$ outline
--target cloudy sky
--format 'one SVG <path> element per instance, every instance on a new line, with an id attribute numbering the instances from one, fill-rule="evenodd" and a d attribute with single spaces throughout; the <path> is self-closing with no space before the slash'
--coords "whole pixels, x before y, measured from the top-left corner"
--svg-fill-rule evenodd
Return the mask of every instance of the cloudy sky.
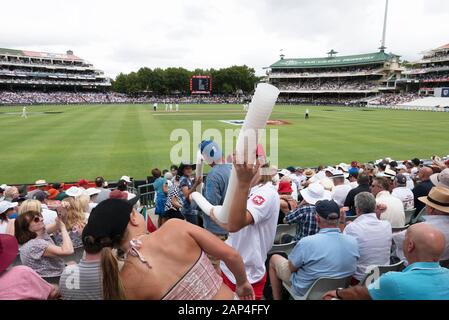
<path id="1" fill-rule="evenodd" d="M 198 0 L 194 1 L 172 0 L 159 1 L 149 0 L 81 0 L 71 1 L 49 0 L 2 1 L 0 25 L 0 47 L 62 53 L 71 48 L 79 56 L 92 62 L 97 67 L 106 71 L 109 76 L 114 77 L 119 73 L 133 71 L 143 66 L 156 67 L 215 68 L 245 64 L 256 69 L 258 74 L 263 74 L 263 68 L 278 60 L 280 49 L 290 58 L 322 56 L 332 48 L 343 54 L 365 53 L 375 51 L 380 45 L 385 0 Z M 389 26 L 387 37 L 387 49 L 410 60 L 418 59 L 422 51 L 449 43 L 449 14 L 447 0 L 390 0 Z"/>

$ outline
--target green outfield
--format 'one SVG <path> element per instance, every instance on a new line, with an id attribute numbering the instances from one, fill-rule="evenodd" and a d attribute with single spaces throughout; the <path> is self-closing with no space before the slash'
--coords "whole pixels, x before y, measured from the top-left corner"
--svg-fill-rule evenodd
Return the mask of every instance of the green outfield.
<path id="1" fill-rule="evenodd" d="M 22 107 L 0 107 L 1 148 L 0 155 L 0 183 L 26 183 L 41 179 L 49 181 L 74 181 L 81 178 L 92 179 L 99 175 L 113 181 L 123 175 L 129 175 L 139 179 L 145 178 L 153 167 L 166 168 L 170 165 L 169 151 L 176 142 L 170 142 L 170 135 L 173 129 L 184 128 L 191 132 L 193 120 L 202 120 L 202 129 L 215 128 L 223 132 L 226 128 L 235 129 L 239 127 L 221 122 L 221 120 L 241 120 L 245 116 L 240 105 L 182 105 L 179 113 L 167 113 L 161 110 L 154 113 L 150 105 L 118 105 L 98 106 L 38 106 L 28 107 L 28 119 L 21 118 Z M 449 153 L 449 141 L 447 137 L 449 113 L 383 110 L 372 110 L 336 107 L 309 107 L 311 118 L 304 120 L 305 106 L 277 106 L 270 119 L 287 121 L 291 124 L 269 127 L 279 129 L 279 165 L 283 167 L 290 166 L 312 166 L 354 161 L 367 161 L 386 156 L 398 159 L 416 157 L 428 158 L 434 154 L 445 155 Z"/>

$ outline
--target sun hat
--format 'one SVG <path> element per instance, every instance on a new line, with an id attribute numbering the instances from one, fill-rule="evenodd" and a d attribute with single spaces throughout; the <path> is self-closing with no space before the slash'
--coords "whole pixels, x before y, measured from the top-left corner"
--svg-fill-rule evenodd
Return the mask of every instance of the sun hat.
<path id="1" fill-rule="evenodd" d="M 440 187 L 435 187 L 433 188 L 432 188 L 428 195 L 429 196 L 420 197 L 417 199 L 425 204 L 440 211 L 447 213 L 449 213 L 449 190 L 448 188 Z"/>
<path id="2" fill-rule="evenodd" d="M 279 174 L 283 176 L 288 176 L 292 173 L 290 171 L 286 169 L 281 169 L 283 170 L 278 171 Z"/>
<path id="3" fill-rule="evenodd" d="M 8 210 L 14 208 L 18 206 L 18 202 L 0 201 L 0 214 L 2 214 Z"/>
<path id="4" fill-rule="evenodd" d="M 46 180 L 41 179 L 43 180 L 38 180 L 35 182 L 35 186 L 38 187 L 46 186 L 47 184 Z"/>
<path id="5" fill-rule="evenodd" d="M 74 197 L 79 197 L 83 195 L 84 193 L 84 192 L 81 188 L 74 186 L 71 187 L 65 191 L 65 193 L 67 196 Z"/>
<path id="6" fill-rule="evenodd" d="M 16 258 L 18 254 L 18 243 L 15 237 L 10 235 L 4 234 L 0 234 L 0 274 L 8 268 Z"/>
<path id="7" fill-rule="evenodd" d="M 332 196 L 331 192 L 327 191 L 320 183 L 312 183 L 310 186 L 305 189 L 301 190 L 300 192 L 302 196 L 306 202 L 313 205 L 317 202 L 321 200 L 329 200 L 333 197 Z"/>
<path id="8" fill-rule="evenodd" d="M 122 180 L 129 184 L 130 182 L 131 184 L 131 179 L 130 177 L 125 175 L 126 176 L 123 176 L 119 179 Z"/>
<path id="9" fill-rule="evenodd" d="M 288 193 L 292 193 L 293 191 L 292 186 L 291 188 L 291 183 L 287 181 L 282 181 L 279 183 L 278 192 L 279 194 Z"/>
<path id="10" fill-rule="evenodd" d="M 188 167 L 191 167 L 193 171 L 194 170 L 196 169 L 196 164 L 191 164 L 187 162 L 182 162 L 178 168 L 178 174 L 179 176 L 183 176 L 184 175 L 183 171 Z"/>
<path id="11" fill-rule="evenodd" d="M 333 173 L 332 177 L 330 177 L 330 179 L 341 178 L 345 178 L 344 172 L 340 170 L 335 170 Z"/>
<path id="12" fill-rule="evenodd" d="M 312 169 L 307 169 L 304 171 L 304 175 L 308 178 L 310 178 L 314 176 L 315 175 L 315 171 Z"/>
<path id="13" fill-rule="evenodd" d="M 434 174 L 430 177 L 431 182 L 435 185 L 434 186 L 449 188 L 449 169 L 446 169 L 442 171 L 442 172 Z"/>
<path id="14" fill-rule="evenodd" d="M 96 188 L 90 188 L 86 190 L 85 189 L 85 194 L 89 196 L 89 197 L 100 193 L 102 191 Z"/>
<path id="15" fill-rule="evenodd" d="M 396 173 L 395 171 L 390 169 L 386 169 L 384 172 L 384 177 L 388 178 L 392 180 L 396 177 Z"/>

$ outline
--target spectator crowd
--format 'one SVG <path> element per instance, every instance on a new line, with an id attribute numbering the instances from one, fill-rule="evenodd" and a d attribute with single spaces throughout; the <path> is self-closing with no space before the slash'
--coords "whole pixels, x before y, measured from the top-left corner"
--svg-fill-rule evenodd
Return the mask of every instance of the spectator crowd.
<path id="1" fill-rule="evenodd" d="M 91 182 L 83 179 L 71 186 L 39 180 L 29 188 L 0 185 L 0 299 L 83 299 L 92 300 L 113 299 L 190 300 L 283 299 L 287 287 L 294 296 L 305 296 L 318 279 L 343 279 L 347 286 L 331 288 L 319 298 L 348 300 L 369 299 L 376 300 L 449 299 L 449 211 L 449 161 L 436 158 L 431 163 L 419 160 L 397 161 L 387 158 L 368 163 L 352 162 L 317 168 L 290 167 L 280 170 L 268 164 L 254 165 L 230 163 L 216 157 L 209 163 L 210 171 L 206 177 L 195 175 L 196 165 L 186 162 L 167 170 L 153 169 L 148 179 L 155 193 L 154 208 L 143 206 L 129 176 L 122 176 L 116 187 L 110 189 L 102 176 Z M 223 205 L 232 170 L 237 171 L 236 191 L 232 196 L 227 224 L 218 220 L 213 212 L 203 213 L 192 198 L 194 191 L 201 192 L 212 205 Z M 395 271 L 379 275 L 366 281 L 372 266 L 395 266 Z M 203 141 L 199 147 L 206 160 L 209 152 L 220 153 L 213 141 Z M 286 225 L 292 225 L 294 232 L 278 233 Z M 276 247 L 291 246 L 291 251 L 275 251 Z"/>

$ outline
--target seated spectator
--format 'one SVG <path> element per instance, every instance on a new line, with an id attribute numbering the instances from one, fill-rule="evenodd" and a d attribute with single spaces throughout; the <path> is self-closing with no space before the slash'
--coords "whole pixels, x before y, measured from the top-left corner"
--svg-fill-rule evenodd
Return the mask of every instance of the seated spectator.
<path id="1" fill-rule="evenodd" d="M 446 239 L 446 245 L 441 257 L 441 260 L 449 260 L 449 188 L 435 187 L 431 191 L 427 197 L 420 198 L 420 201 L 426 204 L 426 210 L 427 214 L 423 223 L 431 226 L 442 232 Z M 394 255 L 401 260 L 405 259 L 403 252 L 403 242 L 405 238 L 405 231 L 393 235 L 393 239 L 396 249 L 396 250 Z"/>
<path id="2" fill-rule="evenodd" d="M 88 220 L 88 216 L 85 211 L 83 207 L 85 207 L 88 202 L 84 203 L 84 206 L 81 198 L 84 196 L 79 196 L 81 197 L 75 198 L 71 197 L 67 198 L 61 202 L 62 206 L 58 208 L 58 212 L 64 225 L 65 225 L 74 248 L 78 248 L 82 247 L 82 242 L 81 237 L 83 229 Z M 56 245 L 62 245 L 63 241 L 63 234 L 56 231 L 54 238 Z"/>
<path id="3" fill-rule="evenodd" d="M 182 215 L 181 210 L 183 207 L 183 198 L 181 195 L 181 191 L 179 187 L 179 183 L 180 177 L 175 175 L 172 186 L 169 189 L 167 200 L 164 209 L 166 210 L 162 216 L 161 223 L 159 227 L 163 225 L 167 221 L 174 218 L 184 220 L 186 218 Z"/>
<path id="4" fill-rule="evenodd" d="M 6 191 L 2 188 L 5 186 L 1 185 L 0 188 L 0 201 L 3 201 L 4 199 L 4 191 Z"/>
<path id="5" fill-rule="evenodd" d="M 54 185 L 53 183 L 53 188 L 59 191 L 59 193 L 55 198 L 56 201 L 61 201 L 67 197 L 68 197 L 65 190 L 64 189 L 64 184 L 62 183 L 55 183 Z"/>
<path id="6" fill-rule="evenodd" d="M 415 188 L 412 190 L 414 195 L 414 202 L 416 210 L 417 213 L 422 212 L 421 211 L 425 206 L 426 205 L 419 200 L 420 197 L 424 197 L 428 195 L 430 191 L 434 186 L 430 178 L 433 174 L 433 172 L 431 168 L 427 167 L 423 167 L 419 169 L 418 174 L 418 178 L 420 182 L 416 184 Z"/>
<path id="7" fill-rule="evenodd" d="M 407 230 L 404 242 L 404 254 L 410 264 L 408 267 L 401 272 L 390 272 L 383 275 L 373 283 L 367 287 L 359 285 L 345 289 L 340 289 L 326 293 L 322 298 L 329 299 L 335 298 L 343 300 L 449 300 L 449 270 L 440 266 L 438 262 L 445 247 L 445 238 L 443 234 L 432 226 L 423 223 L 419 223 L 412 226 Z"/>
<path id="8" fill-rule="evenodd" d="M 352 237 L 341 233 L 338 227 L 340 215 L 340 209 L 334 201 L 324 200 L 316 203 L 316 219 L 320 229 L 319 233 L 301 239 L 297 244 L 287 259 L 279 255 L 273 255 L 270 260 L 269 266 L 270 278 L 274 300 L 281 300 L 282 281 L 291 285 L 293 290 L 296 295 L 301 296 L 305 295 L 310 286 L 319 278 L 343 278 L 352 276 L 356 271 L 357 261 L 359 257 L 358 247 L 356 240 Z"/>
<path id="9" fill-rule="evenodd" d="M 17 217 L 17 209 L 18 203 L 5 201 L 0 201 L 0 234 L 5 234 L 14 235 L 14 221 Z"/>
<path id="10" fill-rule="evenodd" d="M 371 188 L 371 192 L 376 198 L 377 204 L 382 204 L 386 206 L 386 210 L 381 214 L 380 219 L 385 220 L 389 222 L 393 228 L 399 228 L 405 226 L 405 216 L 404 207 L 402 201 L 395 197 L 391 195 L 389 191 L 390 183 L 388 179 L 383 177 L 376 177 L 373 181 Z"/>
<path id="11" fill-rule="evenodd" d="M 52 210 L 49 210 L 49 208 L 46 203 L 47 197 L 47 193 L 43 191 L 39 190 L 33 195 L 33 200 L 36 200 L 40 202 L 41 207 L 41 211 L 44 218 L 44 224 L 48 225 L 51 224 L 55 223 L 55 220 L 57 216 L 57 212 Z M 32 208 L 28 208 L 30 209 L 24 211 L 36 211 Z"/>
<path id="12" fill-rule="evenodd" d="M 414 196 L 412 191 L 406 186 L 407 182 L 407 177 L 401 174 L 399 174 L 395 177 L 394 184 L 394 188 L 392 191 L 392 196 L 393 196 L 401 200 L 403 204 L 404 208 L 405 211 L 414 209 Z"/>
<path id="13" fill-rule="evenodd" d="M 370 187 L 370 179 L 369 174 L 365 173 L 360 173 L 357 179 L 358 186 L 355 188 L 349 191 L 349 192 L 344 203 L 344 207 L 348 208 L 349 214 L 350 215 L 354 215 L 355 213 L 355 196 L 360 193 L 363 192 L 371 192 Z"/>
<path id="14" fill-rule="evenodd" d="M 297 202 L 292 196 L 292 191 L 293 193 L 292 187 L 290 182 L 286 181 L 281 181 L 278 187 L 278 192 L 280 200 L 280 211 L 279 215 L 278 224 L 282 224 L 285 217 L 287 215 L 291 212 L 297 208 Z"/>
<path id="15" fill-rule="evenodd" d="M 198 300 L 221 299 L 230 300 L 234 298 L 234 294 L 227 287 L 216 272 L 206 255 L 210 254 L 223 260 L 232 271 L 237 280 L 237 293 L 240 298 L 254 298 L 254 292 L 246 277 L 243 261 L 236 251 L 229 247 L 216 237 L 203 229 L 186 222 L 175 219 L 169 221 L 150 235 L 146 234 L 146 223 L 142 215 L 133 209 L 133 204 L 127 201 L 118 199 L 110 199 L 102 202 L 94 209 L 83 232 L 83 239 L 91 248 L 100 251 L 104 299 L 165 300 Z M 113 247 L 126 254 L 123 268 L 119 270 L 117 260 L 113 253 Z"/>
<path id="16" fill-rule="evenodd" d="M 448 188 L 449 190 L 449 169 L 445 169 L 441 172 L 436 174 L 433 174 L 430 178 L 431 182 L 436 186 L 439 187 Z"/>
<path id="17" fill-rule="evenodd" d="M 334 187 L 332 190 L 332 199 L 338 204 L 340 208 L 342 208 L 347 197 L 347 196 L 352 189 L 351 185 L 345 183 L 345 179 L 344 174 L 341 170 L 336 170 L 331 178 L 333 181 Z"/>
<path id="18" fill-rule="evenodd" d="M 88 203 L 86 209 L 86 213 L 90 214 L 90 213 L 94 207 L 95 208 L 98 203 L 97 197 L 101 192 L 101 190 L 97 188 L 88 188 L 85 193 L 88 198 Z"/>
<path id="19" fill-rule="evenodd" d="M 37 200 L 33 199 L 34 200 L 27 200 L 22 203 L 19 208 L 19 215 L 29 211 L 32 211 L 41 213 L 43 217 L 45 226 L 48 226 L 54 224 L 57 216 L 57 213 L 51 210 L 43 210 L 41 202 Z M 34 193 L 37 194 L 39 193 Z"/>
<path id="20" fill-rule="evenodd" d="M 42 179 L 41 180 L 37 180 L 35 183 L 35 189 L 27 193 L 27 199 L 33 199 L 34 194 L 39 191 L 45 191 L 48 185 L 46 181 Z"/>
<path id="21" fill-rule="evenodd" d="M 8 270 L 8 268 L 16 258 L 18 254 L 18 244 L 15 236 L 0 234 L 0 300 L 45 300 L 58 298 L 59 294 L 55 286 L 51 285 L 44 280 L 34 271 L 30 268 L 25 266 L 17 266 Z"/>
<path id="22" fill-rule="evenodd" d="M 20 251 L 20 256 L 22 264 L 29 267 L 38 273 L 42 277 L 47 278 L 60 277 L 65 265 L 64 260 L 60 257 L 68 256 L 74 253 L 73 246 L 64 223 L 57 218 L 55 224 L 46 228 L 43 222 L 43 218 L 40 212 L 33 211 L 29 211 L 20 214 L 15 221 L 15 236 L 21 246 Z M 61 232 L 63 241 L 62 246 L 56 246 L 49 234 L 57 230 Z"/>
<path id="23" fill-rule="evenodd" d="M 100 192 L 97 196 L 95 200 L 96 203 L 99 203 L 109 198 L 109 196 L 110 192 L 112 191 L 106 188 L 105 179 L 102 177 L 97 177 L 95 180 L 95 184 L 97 189 L 101 191 Z"/>
<path id="24" fill-rule="evenodd" d="M 303 200 L 299 205 L 296 210 L 287 215 L 284 220 L 284 223 L 289 224 L 298 223 L 295 239 L 293 240 L 298 241 L 305 237 L 318 233 L 319 229 L 315 215 L 316 214 L 315 205 L 318 201 L 329 200 L 332 198 L 330 191 L 325 191 L 323 186 L 318 183 L 314 183 L 299 192 L 303 198 Z"/>
<path id="25" fill-rule="evenodd" d="M 390 265 L 390 253 L 392 242 L 392 231 L 391 224 L 387 221 L 380 220 L 375 212 L 376 210 L 376 200 L 372 194 L 367 192 L 363 192 L 358 194 L 355 199 L 355 205 L 357 217 L 354 221 L 346 226 L 343 233 L 353 237 L 357 240 L 360 256 L 357 265 L 357 270 L 354 277 L 353 285 L 362 280 L 368 267 L 374 265 Z"/>
<path id="26" fill-rule="evenodd" d="M 82 179 L 78 181 L 77 185 L 80 189 L 87 190 L 89 187 L 89 181 L 86 180 L 86 179 Z"/>
<path id="27" fill-rule="evenodd" d="M 15 201 L 12 201 L 20 196 L 20 194 L 18 188 L 13 186 L 7 186 L 4 192 L 4 201 L 13 202 Z"/>
<path id="28" fill-rule="evenodd" d="M 101 256 L 102 246 L 98 243 L 92 242 L 90 237 L 85 237 L 83 240 L 85 255 L 78 264 L 67 265 L 61 276 L 59 283 L 59 289 L 63 300 L 103 300 L 103 278 L 101 266 Z"/>

